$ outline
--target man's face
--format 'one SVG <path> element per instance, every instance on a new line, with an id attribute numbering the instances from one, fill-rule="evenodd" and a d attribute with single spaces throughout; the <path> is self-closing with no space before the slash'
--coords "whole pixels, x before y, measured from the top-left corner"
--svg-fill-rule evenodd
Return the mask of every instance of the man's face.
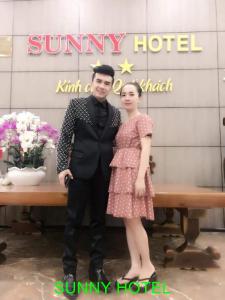
<path id="1" fill-rule="evenodd" d="M 92 94 L 95 97 L 100 101 L 103 101 L 107 97 L 110 92 L 112 88 L 112 80 L 113 80 L 111 76 L 99 73 L 96 73 L 92 82 L 91 88 Z"/>

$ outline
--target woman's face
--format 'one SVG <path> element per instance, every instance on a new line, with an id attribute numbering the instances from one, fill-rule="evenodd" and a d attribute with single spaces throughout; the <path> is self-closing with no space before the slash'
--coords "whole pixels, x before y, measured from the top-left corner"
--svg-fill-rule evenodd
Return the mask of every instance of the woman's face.
<path id="1" fill-rule="evenodd" d="M 123 108 L 129 111 L 132 111 L 137 109 L 140 98 L 138 95 L 138 92 L 136 87 L 130 84 L 126 84 L 128 85 L 125 85 L 123 89 L 122 88 L 121 97 L 120 95 L 121 99 L 122 108 Z"/>

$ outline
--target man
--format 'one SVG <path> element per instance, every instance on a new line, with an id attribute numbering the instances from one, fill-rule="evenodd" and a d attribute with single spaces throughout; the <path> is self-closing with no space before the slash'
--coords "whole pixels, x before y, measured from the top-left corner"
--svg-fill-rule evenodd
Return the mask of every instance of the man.
<path id="1" fill-rule="evenodd" d="M 66 112 L 62 126 L 57 152 L 57 170 L 60 184 L 64 185 L 64 181 L 66 174 L 71 177 L 68 187 L 67 220 L 64 233 L 65 245 L 63 257 L 64 278 L 64 282 L 68 282 L 71 287 L 76 278 L 76 270 L 77 264 L 76 251 L 79 237 L 78 232 L 81 226 L 87 202 L 90 202 L 90 233 L 91 237 L 90 256 L 89 279 L 94 282 L 108 282 L 103 270 L 103 263 L 104 253 L 103 246 L 105 226 L 105 215 L 108 197 L 108 190 L 110 175 L 110 170 L 109 165 L 112 159 L 113 153 L 113 142 L 121 121 L 119 110 L 110 104 L 106 99 L 112 88 L 114 77 L 114 71 L 112 67 L 107 65 L 102 65 L 95 68 L 92 76 L 91 95 L 86 98 L 80 98 L 71 100 Z M 71 141 L 74 135 L 74 142 Z"/>

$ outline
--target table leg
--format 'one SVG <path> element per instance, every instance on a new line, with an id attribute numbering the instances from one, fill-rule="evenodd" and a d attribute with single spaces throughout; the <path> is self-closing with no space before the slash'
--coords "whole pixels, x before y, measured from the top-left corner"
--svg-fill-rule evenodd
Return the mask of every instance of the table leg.
<path id="1" fill-rule="evenodd" d="M 0 253 L 3 251 L 7 248 L 7 244 L 3 241 L 0 241 Z"/>
<path id="2" fill-rule="evenodd" d="M 174 216 L 174 208 L 164 208 L 165 214 L 165 220 L 160 224 L 154 224 L 152 227 L 152 235 L 155 236 L 159 235 L 165 237 L 169 236 L 172 237 L 178 237 L 183 234 L 182 233 L 179 226 L 176 224 L 175 224 L 173 220 Z"/>
<path id="3" fill-rule="evenodd" d="M 32 219 L 31 215 L 32 211 L 32 207 L 25 207 L 24 205 L 23 210 L 21 216 L 21 220 L 17 221 L 18 220 L 13 220 L 11 223 L 11 231 L 17 234 L 25 234 L 40 233 L 44 233 L 44 228 L 40 222 L 36 222 L 36 221 Z"/>
<path id="4" fill-rule="evenodd" d="M 196 240 L 199 235 L 200 231 L 199 224 L 199 218 L 205 215 L 206 210 L 200 209 L 190 209 L 186 208 L 184 209 L 178 209 L 180 213 L 181 219 L 181 229 L 184 235 L 185 240 L 180 246 L 175 249 L 170 248 L 172 247 L 166 246 L 164 247 L 165 255 L 165 266 L 169 265 L 178 267 L 186 269 L 205 269 L 209 267 L 219 267 L 214 260 L 220 259 L 220 254 L 217 250 L 212 247 L 208 247 L 205 249 L 198 248 L 195 244 Z"/>

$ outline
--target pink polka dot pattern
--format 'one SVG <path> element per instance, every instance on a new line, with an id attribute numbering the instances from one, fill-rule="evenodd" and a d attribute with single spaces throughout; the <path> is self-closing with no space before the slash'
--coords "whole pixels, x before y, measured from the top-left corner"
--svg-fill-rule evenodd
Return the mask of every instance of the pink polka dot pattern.
<path id="1" fill-rule="evenodd" d="M 152 199 L 154 195 L 154 191 L 151 180 L 150 174 L 150 170 L 148 167 L 145 177 L 145 195 L 142 197 L 135 197 L 134 192 L 134 187 L 138 172 L 140 160 L 141 148 L 141 138 L 152 134 L 152 130 L 153 124 L 148 115 L 140 114 L 123 124 L 120 128 L 116 136 L 116 153 L 110 165 L 112 167 L 112 171 L 109 189 L 109 197 L 107 209 L 107 214 L 111 214 L 116 217 L 128 218 L 139 217 L 144 217 L 148 219 L 154 220 L 154 213 Z"/>

